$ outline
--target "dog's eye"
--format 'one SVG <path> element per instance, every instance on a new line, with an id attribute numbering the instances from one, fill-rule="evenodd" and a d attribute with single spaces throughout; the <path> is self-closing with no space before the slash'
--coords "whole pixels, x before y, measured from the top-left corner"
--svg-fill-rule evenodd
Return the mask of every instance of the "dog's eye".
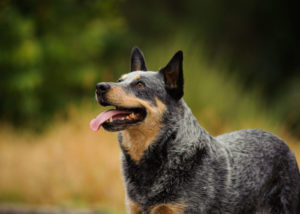
<path id="1" fill-rule="evenodd" d="M 141 81 L 138 81 L 136 84 L 137 87 L 140 88 L 144 88 L 145 87 L 145 83 Z"/>

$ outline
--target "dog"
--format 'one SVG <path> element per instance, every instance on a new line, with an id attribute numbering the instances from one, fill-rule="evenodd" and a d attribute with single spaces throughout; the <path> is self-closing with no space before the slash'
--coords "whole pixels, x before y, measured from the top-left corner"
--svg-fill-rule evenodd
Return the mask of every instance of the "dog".
<path id="1" fill-rule="evenodd" d="M 144 55 L 138 47 L 133 47 L 131 54 L 131 72 L 122 76 L 117 82 L 101 82 L 96 85 L 96 99 L 101 106 L 111 106 L 115 108 L 102 113 L 90 122 L 90 128 L 96 131 L 102 126 L 106 131 L 118 131 L 118 138 L 122 153 L 122 168 L 126 190 L 126 201 L 128 213 L 135 214 L 250 214 L 300 214 L 300 179 L 299 170 L 294 155 L 285 143 L 272 133 L 258 129 L 249 129 L 236 131 L 213 137 L 200 125 L 183 99 L 184 90 L 183 67 L 183 52 L 179 51 L 173 56 L 168 64 L 157 72 L 147 71 Z"/>

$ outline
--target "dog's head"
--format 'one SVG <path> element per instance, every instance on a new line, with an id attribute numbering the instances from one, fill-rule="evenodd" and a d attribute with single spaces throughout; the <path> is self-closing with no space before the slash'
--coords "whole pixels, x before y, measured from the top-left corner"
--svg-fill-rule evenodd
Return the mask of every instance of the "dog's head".
<path id="1" fill-rule="evenodd" d="M 131 72 L 127 74 L 122 75 L 120 79 L 116 82 L 101 82 L 96 85 L 96 98 L 100 105 L 105 106 L 112 106 L 115 108 L 104 112 L 97 116 L 90 124 L 92 130 L 97 131 L 101 126 L 108 131 L 118 131 L 130 128 L 136 128 L 146 123 L 156 124 L 160 121 L 170 105 L 174 106 L 183 97 L 183 74 L 182 65 L 183 55 L 182 51 L 178 51 L 172 58 L 168 64 L 157 72 L 147 71 L 144 57 L 141 51 L 137 47 L 133 47 L 131 55 Z"/>

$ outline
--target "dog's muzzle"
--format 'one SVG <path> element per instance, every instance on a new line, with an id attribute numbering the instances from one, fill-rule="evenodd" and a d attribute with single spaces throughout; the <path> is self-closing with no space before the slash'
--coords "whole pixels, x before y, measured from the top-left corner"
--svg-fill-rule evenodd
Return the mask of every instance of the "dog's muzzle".
<path id="1" fill-rule="evenodd" d="M 96 91 L 97 99 L 100 104 L 104 106 L 108 105 L 108 104 L 105 99 L 105 95 L 109 90 L 111 88 L 110 84 L 103 82 L 99 83 L 97 83 L 96 86 Z"/>

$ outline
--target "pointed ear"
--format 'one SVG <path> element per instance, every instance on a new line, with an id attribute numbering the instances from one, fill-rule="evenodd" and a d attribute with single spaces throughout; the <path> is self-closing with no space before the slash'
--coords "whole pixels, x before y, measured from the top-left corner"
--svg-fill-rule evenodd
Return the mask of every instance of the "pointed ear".
<path id="1" fill-rule="evenodd" d="M 142 52 L 139 48 L 135 46 L 136 47 L 133 47 L 131 54 L 131 71 L 147 71 L 147 70 L 143 54 Z"/>
<path id="2" fill-rule="evenodd" d="M 182 63 L 183 59 L 183 53 L 182 51 L 178 51 L 172 58 L 168 64 L 163 68 L 159 71 L 159 72 L 163 74 L 164 79 L 165 83 L 165 87 L 167 91 L 171 96 L 177 100 L 179 100 L 183 95 L 183 82 L 184 84 L 183 75 Z"/>

